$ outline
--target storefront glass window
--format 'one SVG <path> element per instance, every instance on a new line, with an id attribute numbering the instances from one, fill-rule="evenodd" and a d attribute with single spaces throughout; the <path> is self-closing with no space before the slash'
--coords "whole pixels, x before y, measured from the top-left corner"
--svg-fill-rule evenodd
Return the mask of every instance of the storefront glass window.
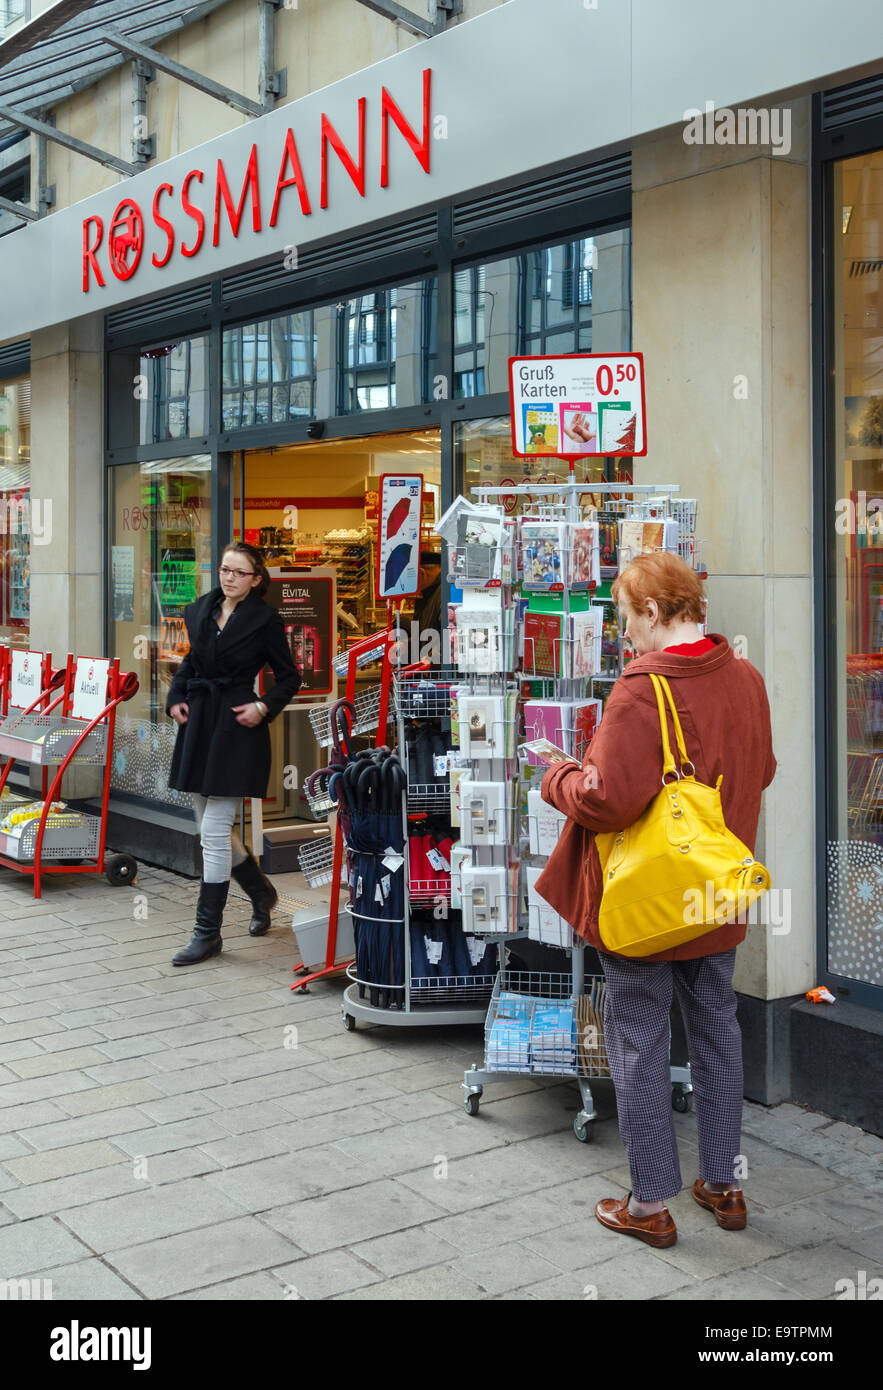
<path id="1" fill-rule="evenodd" d="M 834 170 L 835 234 L 840 244 L 834 271 L 834 433 L 836 566 L 833 579 L 837 615 L 833 624 L 836 700 L 835 819 L 828 834 L 828 966 L 832 973 L 883 987 L 883 925 L 880 908 L 883 891 L 883 262 L 880 258 L 880 206 L 883 201 L 883 150 L 838 162 Z"/>
<path id="2" fill-rule="evenodd" d="M 0 583 L 0 640 L 13 646 L 24 647 L 28 644 L 30 604 L 30 551 L 32 532 L 39 533 L 50 519 L 42 502 L 34 504 L 33 517 L 30 489 L 30 382 L 27 377 L 0 383 L 0 558 L 3 579 Z"/>
<path id="3" fill-rule="evenodd" d="M 201 336 L 168 343 L 119 350 L 109 356 L 110 417 L 109 440 L 111 448 L 203 437 L 208 430 L 208 337 Z"/>
<path id="4" fill-rule="evenodd" d="M 122 668 L 135 670 L 141 683 L 137 696 L 123 707 L 117 724 L 111 783 L 115 789 L 162 802 L 189 806 L 189 796 L 168 789 L 167 780 L 176 728 L 164 713 L 169 684 L 188 646 L 182 616 L 185 606 L 216 583 L 211 566 L 211 458 L 208 454 L 112 467 L 109 471 L 109 512 L 111 544 L 108 604 L 112 623 L 111 655 L 119 656 Z"/>
<path id="5" fill-rule="evenodd" d="M 508 357 L 520 354 L 547 354 L 628 350 L 630 343 L 630 232 L 628 228 L 557 244 L 515 256 L 457 269 L 454 278 L 454 396 L 467 397 L 508 391 Z"/>
<path id="6" fill-rule="evenodd" d="M 224 330 L 222 340 L 222 427 L 226 431 L 249 426 L 270 424 L 315 416 L 317 357 L 317 334 L 316 315 L 312 310 L 290 313 Z"/>
<path id="7" fill-rule="evenodd" d="M 341 414 L 414 405 L 432 398 L 433 365 L 436 357 L 437 305 L 437 280 L 433 278 L 363 294 L 336 307 L 337 321 L 338 398 L 336 412 Z"/>

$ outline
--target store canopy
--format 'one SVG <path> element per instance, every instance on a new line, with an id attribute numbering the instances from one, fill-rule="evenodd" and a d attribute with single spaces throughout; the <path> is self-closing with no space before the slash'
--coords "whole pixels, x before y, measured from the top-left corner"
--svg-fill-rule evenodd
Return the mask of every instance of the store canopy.
<path id="1" fill-rule="evenodd" d="M 201 20 L 230 0 L 146 0 L 142 3 L 128 3 L 124 0 L 59 0 L 0 44 L 0 142 L 16 130 L 16 123 L 1 111 L 4 106 L 31 117 L 44 114 L 139 54 L 135 49 L 123 50 L 120 45 L 121 38 L 149 48 L 184 27 Z M 449 18 L 462 10 L 462 0 L 423 0 L 424 14 L 406 7 L 391 0 L 355 0 L 372 11 L 405 26 L 413 34 L 425 38 L 443 30 Z M 243 98 L 243 109 L 250 115 L 262 114 L 260 105 Z M 214 94 L 224 101 L 227 90 L 205 78 L 204 91 L 216 86 Z M 260 3 L 254 5 L 255 25 L 259 22 Z M 176 66 L 183 81 L 189 70 Z M 200 75 L 189 72 L 189 79 L 198 79 Z"/>
<path id="2" fill-rule="evenodd" d="M 197 5 L 190 0 L 148 0 L 144 3 L 125 3 L 121 0 L 106 0 L 86 5 L 75 0 L 52 7 L 0 45 L 0 105 L 31 116 L 47 112 L 131 59 L 101 35 L 109 27 L 143 44 L 152 44 L 205 17 L 229 0 L 205 0 Z M 0 116 L 0 140 L 16 131 L 16 124 L 5 116 Z M 46 32 L 54 12 L 60 23 Z M 35 30 L 32 42 L 26 43 L 30 30 Z"/>

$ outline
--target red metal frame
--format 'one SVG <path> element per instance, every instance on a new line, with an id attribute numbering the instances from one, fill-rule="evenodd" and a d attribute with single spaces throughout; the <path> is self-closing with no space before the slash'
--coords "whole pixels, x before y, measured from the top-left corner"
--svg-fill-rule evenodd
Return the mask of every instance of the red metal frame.
<path id="1" fill-rule="evenodd" d="M 119 671 L 119 659 L 111 660 L 108 672 L 107 703 L 101 712 L 86 724 L 57 768 L 51 784 L 47 791 L 48 767 L 43 766 L 43 795 L 44 805 L 37 831 L 33 863 L 24 864 L 0 853 L 0 865 L 34 877 L 34 898 L 41 898 L 41 877 L 46 874 L 104 873 L 105 867 L 104 858 L 116 708 L 121 703 L 133 697 L 139 687 L 134 673 Z M 79 865 L 42 865 L 41 855 L 46 823 L 52 803 L 60 789 L 63 776 L 79 748 L 95 727 L 106 721 L 108 729 L 100 818 L 98 856 L 96 862 Z M 62 715 L 71 715 L 75 658 L 69 653 L 64 667 L 52 670 L 51 655 L 45 655 L 47 687 L 24 713 L 31 713 L 62 683 L 61 692 L 41 711 L 48 714 L 60 704 Z M 10 756 L 0 778 L 1 790 L 16 759 Z"/>
<path id="2" fill-rule="evenodd" d="M 388 624 L 385 630 L 360 640 L 349 648 L 345 696 L 352 704 L 355 693 L 355 679 L 358 657 L 383 646 L 380 680 L 381 691 L 375 747 L 381 747 L 385 741 L 387 727 L 392 666 L 391 653 L 393 644 L 392 625 L 392 604 L 388 601 Z M 291 984 L 290 989 L 305 991 L 313 981 L 344 972 L 352 962 L 353 957 L 341 963 L 335 963 L 340 897 L 340 883 L 344 851 L 342 830 L 338 819 L 335 830 L 328 926 L 328 940 L 325 966 L 305 975 L 308 967 L 301 965 L 293 967 L 295 972 L 304 976 Z"/>

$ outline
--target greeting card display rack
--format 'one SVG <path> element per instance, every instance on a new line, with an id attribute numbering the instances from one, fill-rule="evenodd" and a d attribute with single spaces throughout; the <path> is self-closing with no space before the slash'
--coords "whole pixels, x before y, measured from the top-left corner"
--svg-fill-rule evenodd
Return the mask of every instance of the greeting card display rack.
<path id="1" fill-rule="evenodd" d="M 42 768 L 42 812 L 31 816 L 15 834 L 0 829 L 0 865 L 34 877 L 34 898 L 40 898 L 42 876 L 55 873 L 104 873 L 114 887 L 134 882 L 138 862 L 129 854 L 118 854 L 105 859 L 105 845 L 116 708 L 136 695 L 139 685 L 135 673 L 120 671 L 117 658 L 107 664 L 107 682 L 103 707 L 91 718 L 74 716 L 74 687 L 77 659 L 69 653 L 64 667 L 53 668 L 50 653 L 40 657 L 40 691 L 35 700 L 23 709 L 9 703 L 12 653 L 3 648 L 2 668 L 2 721 L 0 725 L 0 757 L 7 759 L 0 775 L 0 795 L 4 792 L 13 765 L 18 762 Z M 55 808 L 64 775 L 71 765 L 89 765 L 103 768 L 100 815 Z M 3 803 L 14 815 L 16 805 L 34 804 L 31 797 L 6 795 Z M 50 783 L 49 768 L 56 769 Z"/>
<path id="2" fill-rule="evenodd" d="M 596 1116 L 590 1081 L 610 1074 L 603 1042 L 604 976 L 585 976 L 585 942 L 561 921 L 560 949 L 570 960 L 570 971 L 525 971 L 510 964 L 510 944 L 525 937 L 542 938 L 538 920 L 546 911 L 537 901 L 525 903 L 522 876 L 531 845 L 530 818 L 514 807 L 512 846 L 479 849 L 480 862 L 518 859 L 517 917 L 510 930 L 487 936 L 498 943 L 501 959 L 485 1026 L 485 1063 L 466 1071 L 462 1085 L 466 1113 L 477 1116 L 485 1084 L 519 1075 L 571 1076 L 578 1082 L 582 1105 L 572 1124 L 580 1142 L 590 1141 Z M 587 681 L 617 679 L 623 658 L 621 635 L 618 643 L 619 671 L 604 678 L 594 670 L 590 677 L 569 675 L 575 668 L 570 643 L 571 593 L 566 571 L 564 581 L 551 586 L 561 597 L 560 639 L 553 638 L 550 676 L 546 651 L 539 663 L 535 639 L 525 638 L 521 679 L 544 681 L 543 690 L 569 710 L 584 697 Z M 573 526 L 584 522 L 580 498 L 589 490 L 586 484 L 573 481 L 474 488 L 473 495 L 479 504 L 492 504 L 504 496 L 521 495 L 531 510 L 520 519 Z M 671 494 L 679 491 L 678 485 L 591 484 L 591 492 L 619 495 L 623 517 L 656 515 L 645 494 L 653 494 L 656 504 L 671 516 Z M 686 1111 L 692 1089 L 689 1065 L 670 1067 L 673 1108 Z M 530 786 L 546 768 L 531 768 L 523 761 L 520 767 L 492 764 L 490 776 L 521 774 L 522 782 Z M 587 746 L 574 718 L 573 726 L 561 728 L 570 752 L 581 763 Z M 565 568 L 573 563 L 572 552 L 564 552 Z M 555 1022 L 556 1012 L 566 1021 L 572 1012 L 572 1023 Z M 542 1032 L 538 1026 L 539 1017 L 552 1031 Z M 496 916 L 504 921 L 501 903 Z M 699 553 L 694 541 L 691 554 Z M 588 587 L 593 600 L 595 585 Z"/>

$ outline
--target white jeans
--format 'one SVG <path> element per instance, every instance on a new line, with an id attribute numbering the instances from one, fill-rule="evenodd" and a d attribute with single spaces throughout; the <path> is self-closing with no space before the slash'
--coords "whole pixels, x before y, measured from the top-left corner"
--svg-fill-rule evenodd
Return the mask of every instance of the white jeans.
<path id="1" fill-rule="evenodd" d="M 232 866 L 241 864 L 249 857 L 234 829 L 236 816 L 241 802 L 240 798 L 203 797 L 192 793 L 193 808 L 203 853 L 203 865 L 202 880 L 207 883 L 221 883 L 230 879 Z"/>

